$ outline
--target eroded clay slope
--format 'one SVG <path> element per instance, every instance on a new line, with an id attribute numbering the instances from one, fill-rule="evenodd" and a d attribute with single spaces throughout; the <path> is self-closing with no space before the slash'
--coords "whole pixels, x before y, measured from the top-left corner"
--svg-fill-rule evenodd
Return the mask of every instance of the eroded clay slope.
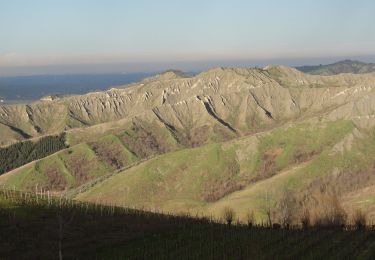
<path id="1" fill-rule="evenodd" d="M 263 69 L 225 68 L 210 69 L 191 78 L 172 71 L 125 86 L 113 88 L 107 91 L 64 97 L 50 101 L 46 100 L 26 105 L 18 105 L 0 106 L 0 144 L 4 145 L 11 142 L 41 135 L 59 132 L 79 127 L 84 127 L 126 118 L 142 117 L 142 115 L 151 113 L 171 131 L 183 144 L 201 143 L 193 138 L 201 132 L 217 135 L 220 141 L 246 134 L 257 132 L 296 118 L 312 116 L 321 113 L 331 113 L 325 118 L 329 119 L 350 118 L 366 116 L 372 116 L 373 111 L 375 78 L 374 74 L 355 75 L 345 74 L 334 76 L 312 76 L 284 66 L 269 66 Z M 364 108 L 357 109 L 359 105 Z"/>

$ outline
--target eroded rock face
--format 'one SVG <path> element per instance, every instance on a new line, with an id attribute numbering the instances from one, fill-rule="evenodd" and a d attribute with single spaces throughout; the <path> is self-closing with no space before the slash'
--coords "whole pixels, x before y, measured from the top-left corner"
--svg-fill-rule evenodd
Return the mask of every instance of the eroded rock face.
<path id="1" fill-rule="evenodd" d="M 152 113 L 155 118 L 161 122 L 176 136 L 188 143 L 200 143 L 196 140 L 192 140 L 192 136 L 204 137 L 201 131 L 208 133 L 216 131 L 223 139 L 263 130 L 289 120 L 308 116 L 321 115 L 328 120 L 334 120 L 344 118 L 357 120 L 362 127 L 375 125 L 375 93 L 375 74 L 354 75 L 344 74 L 333 76 L 312 76 L 284 66 L 269 66 L 263 69 L 217 68 L 209 70 L 193 77 L 187 77 L 179 73 L 172 71 L 128 85 L 111 89 L 107 91 L 64 97 L 57 99 L 37 102 L 27 105 L 18 105 L 0 106 L 0 146 L 11 142 L 41 135 L 128 118 L 140 117 L 147 112 Z"/>

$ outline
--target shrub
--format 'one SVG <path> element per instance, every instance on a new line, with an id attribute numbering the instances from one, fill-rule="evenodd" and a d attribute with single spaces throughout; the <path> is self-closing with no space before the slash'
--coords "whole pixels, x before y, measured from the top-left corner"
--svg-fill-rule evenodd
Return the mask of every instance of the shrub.
<path id="1" fill-rule="evenodd" d="M 303 229 L 308 229 L 310 226 L 311 225 L 310 214 L 309 210 L 307 208 L 303 208 L 302 212 L 300 216 L 300 222 Z"/>
<path id="2" fill-rule="evenodd" d="M 282 226 L 278 223 L 273 223 L 272 226 L 273 229 L 280 229 L 281 227 Z"/>
<path id="3" fill-rule="evenodd" d="M 343 227 L 346 223 L 347 215 L 345 211 L 341 205 L 336 194 L 337 193 L 333 193 L 323 192 L 315 199 L 319 202 L 314 209 L 315 225 L 316 227 L 336 228 Z"/>
<path id="4" fill-rule="evenodd" d="M 365 213 L 361 210 L 359 209 L 355 211 L 352 217 L 352 220 L 354 225 L 357 230 L 359 230 L 363 229 L 366 225 L 367 221 L 367 217 Z"/>

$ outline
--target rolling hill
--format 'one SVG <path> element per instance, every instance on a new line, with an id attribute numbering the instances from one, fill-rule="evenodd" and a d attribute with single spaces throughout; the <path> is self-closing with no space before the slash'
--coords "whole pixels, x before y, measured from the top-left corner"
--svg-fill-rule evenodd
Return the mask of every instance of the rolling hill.
<path id="1" fill-rule="evenodd" d="M 0 185 L 21 190 L 42 189 L 83 201 L 139 208 L 157 209 L 174 213 L 187 211 L 219 216 L 225 207 L 230 206 L 238 213 L 238 217 L 243 221 L 249 211 L 253 210 L 258 221 L 266 219 L 265 204 L 277 208 L 285 192 L 293 192 L 297 214 L 305 207 L 316 207 L 316 199 L 331 193 L 336 195 L 349 214 L 358 208 L 367 211 L 372 218 L 375 213 L 375 208 L 369 206 L 374 195 L 375 115 L 375 74 L 344 74 L 328 76 L 310 75 L 289 67 L 272 65 L 262 69 L 232 68 L 214 68 L 191 77 L 175 71 L 170 71 L 129 85 L 113 88 L 107 91 L 68 96 L 52 100 L 43 100 L 31 104 L 0 106 L 0 143 L 4 145 L 27 139 L 32 139 L 64 132 L 69 147 L 0 176 Z M 274 217 L 278 219 L 278 212 L 273 212 Z"/>

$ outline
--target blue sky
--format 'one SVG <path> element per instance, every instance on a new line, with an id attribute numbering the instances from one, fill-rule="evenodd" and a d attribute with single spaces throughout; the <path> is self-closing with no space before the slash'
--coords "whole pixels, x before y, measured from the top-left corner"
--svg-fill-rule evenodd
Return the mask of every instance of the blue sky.
<path id="1" fill-rule="evenodd" d="M 139 70 L 153 68 L 164 64 L 185 69 L 193 68 L 199 64 L 218 65 L 268 62 L 303 63 L 318 63 L 329 59 L 352 57 L 371 59 L 375 56 L 375 0 L 256 0 L 199 0 L 132 0 L 0 0 L 0 70 L 13 71 L 24 67 L 45 68 L 49 66 L 60 68 L 74 64 L 76 69 L 101 64 L 108 70 L 119 68 L 126 70 L 135 67 Z M 121 68 L 120 64 L 138 64 Z"/>

